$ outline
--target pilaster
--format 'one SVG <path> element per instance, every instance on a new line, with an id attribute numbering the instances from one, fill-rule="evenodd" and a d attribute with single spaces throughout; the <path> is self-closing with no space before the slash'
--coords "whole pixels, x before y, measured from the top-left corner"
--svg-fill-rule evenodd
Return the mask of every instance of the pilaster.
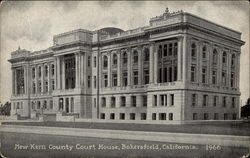
<path id="1" fill-rule="evenodd" d="M 150 52 L 150 54 L 149 61 L 150 59 L 149 66 L 149 75 L 150 79 L 149 83 L 152 84 L 154 81 L 154 66 L 156 63 L 154 65 L 154 43 L 150 43 L 150 50 L 149 48 Z"/>

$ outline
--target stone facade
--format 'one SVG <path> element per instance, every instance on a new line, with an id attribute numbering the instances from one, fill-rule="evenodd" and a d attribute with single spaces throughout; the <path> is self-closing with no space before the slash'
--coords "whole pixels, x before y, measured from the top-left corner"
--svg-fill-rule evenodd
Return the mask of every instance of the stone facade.
<path id="1" fill-rule="evenodd" d="M 43 113 L 54 114 L 62 113 L 72 115 L 77 115 L 81 118 L 127 120 L 174 120 L 178 121 L 191 120 L 204 120 L 239 119 L 239 71 L 241 47 L 244 43 L 241 39 L 241 33 L 219 25 L 185 12 L 180 11 L 172 13 L 166 12 L 161 15 L 150 19 L 148 26 L 126 31 L 116 28 L 105 28 L 95 31 L 79 29 L 54 36 L 54 45 L 46 50 L 31 52 L 20 48 L 11 54 L 12 74 L 12 106 L 11 115 L 18 114 L 23 117 L 30 117 Z"/>

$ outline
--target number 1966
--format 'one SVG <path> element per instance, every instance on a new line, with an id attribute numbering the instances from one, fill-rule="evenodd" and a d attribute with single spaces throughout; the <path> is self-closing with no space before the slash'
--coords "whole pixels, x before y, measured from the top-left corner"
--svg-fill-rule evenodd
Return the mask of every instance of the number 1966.
<path id="1" fill-rule="evenodd" d="M 206 150 L 221 150 L 221 146 L 219 145 L 206 145 Z"/>

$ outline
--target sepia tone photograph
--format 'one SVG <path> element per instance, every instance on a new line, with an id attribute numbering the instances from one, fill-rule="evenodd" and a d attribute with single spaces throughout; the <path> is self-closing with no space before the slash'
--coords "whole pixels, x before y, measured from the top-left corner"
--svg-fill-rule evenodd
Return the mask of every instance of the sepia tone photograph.
<path id="1" fill-rule="evenodd" d="M 1 1 L 0 10 L 0 118 L 0 157 L 7 158 L 111 158 L 246 158 L 250 156 L 250 92 L 249 17 L 250 13 L 248 1 L 239 1 Z"/>

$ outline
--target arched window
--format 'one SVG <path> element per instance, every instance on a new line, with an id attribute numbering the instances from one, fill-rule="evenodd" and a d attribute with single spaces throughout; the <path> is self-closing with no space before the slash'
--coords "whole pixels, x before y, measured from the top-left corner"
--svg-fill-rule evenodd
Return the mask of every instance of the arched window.
<path id="1" fill-rule="evenodd" d="M 236 62 L 236 58 L 235 54 L 233 54 L 231 60 L 231 66 L 235 66 Z"/>
<path id="2" fill-rule="evenodd" d="M 149 50 L 150 49 L 146 48 L 144 50 L 144 61 L 149 61 Z"/>
<path id="3" fill-rule="evenodd" d="M 197 48 L 196 49 L 196 44 L 194 42 L 191 46 L 191 54 L 192 58 L 196 58 Z"/>
<path id="4" fill-rule="evenodd" d="M 127 64 L 128 60 L 127 53 L 125 52 L 123 52 L 122 57 L 122 62 L 123 64 Z"/>
<path id="5" fill-rule="evenodd" d="M 133 56 L 133 63 L 138 63 L 138 52 L 135 50 L 134 49 Z"/>
<path id="6" fill-rule="evenodd" d="M 159 45 L 158 54 L 158 58 L 161 59 L 162 57 L 162 45 Z"/>
<path id="7" fill-rule="evenodd" d="M 224 65 L 227 61 L 227 55 L 225 51 L 224 50 L 222 58 L 222 62 Z"/>
<path id="8" fill-rule="evenodd" d="M 213 64 L 217 64 L 217 60 L 218 54 L 216 49 L 214 49 L 213 52 Z"/>
<path id="9" fill-rule="evenodd" d="M 117 55 L 115 54 L 113 54 L 113 65 L 117 65 Z"/>
<path id="10" fill-rule="evenodd" d="M 108 64 L 108 58 L 105 54 L 105 56 L 103 56 L 103 67 L 106 68 L 107 68 Z"/>
<path id="11" fill-rule="evenodd" d="M 207 50 L 206 46 L 203 46 L 202 51 L 202 58 L 205 59 L 206 59 L 207 51 Z"/>
<path id="12" fill-rule="evenodd" d="M 128 53 L 124 52 L 122 58 L 123 56 L 123 64 L 127 64 L 128 56 L 127 58 L 127 54 Z"/>
<path id="13" fill-rule="evenodd" d="M 41 66 L 39 66 L 39 67 L 38 71 L 39 69 L 38 73 L 39 79 L 41 76 Z"/>

